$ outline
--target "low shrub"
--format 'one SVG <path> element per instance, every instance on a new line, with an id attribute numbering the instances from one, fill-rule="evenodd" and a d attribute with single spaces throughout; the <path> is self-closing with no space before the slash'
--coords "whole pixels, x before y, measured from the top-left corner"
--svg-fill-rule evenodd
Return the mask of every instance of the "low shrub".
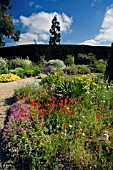
<path id="1" fill-rule="evenodd" d="M 2 58 L 1 56 L 0 59 L 0 70 L 8 70 L 7 64 L 7 60 Z"/>
<path id="2" fill-rule="evenodd" d="M 63 69 L 67 68 L 66 67 L 63 61 L 61 60 L 55 59 L 57 60 L 49 60 L 46 65 L 46 66 L 50 66 L 55 68 L 59 68 L 63 70 Z"/>
<path id="3" fill-rule="evenodd" d="M 10 73 L 8 74 L 1 74 L 0 77 L 0 82 L 10 82 L 20 80 L 20 77 L 16 75 Z"/>
<path id="4" fill-rule="evenodd" d="M 74 56 L 71 55 L 67 55 L 67 59 L 66 57 L 64 64 L 65 62 L 66 66 L 70 66 L 74 65 Z"/>
<path id="5" fill-rule="evenodd" d="M 20 67 L 24 69 L 30 69 L 32 66 L 32 61 L 31 61 L 27 59 L 15 58 L 17 59 L 12 59 L 8 61 L 8 68 L 10 69 L 14 69 L 18 67 Z"/>
<path id="6" fill-rule="evenodd" d="M 95 62 L 96 60 L 97 62 L 95 54 L 90 53 L 86 54 L 81 54 L 81 53 L 77 55 L 77 64 L 79 64 L 83 65 L 81 64 L 85 65 L 94 64 Z"/>
<path id="7" fill-rule="evenodd" d="M 91 72 L 90 68 L 86 67 L 88 66 L 82 65 L 76 65 L 76 67 L 78 70 L 78 74 L 90 74 Z"/>
<path id="8" fill-rule="evenodd" d="M 66 67 L 64 70 L 65 73 L 69 75 L 74 75 L 78 73 L 78 69 L 74 67 Z"/>
<path id="9" fill-rule="evenodd" d="M 101 59 L 96 62 L 95 63 L 95 72 L 101 73 L 105 73 L 107 62 L 105 60 Z"/>

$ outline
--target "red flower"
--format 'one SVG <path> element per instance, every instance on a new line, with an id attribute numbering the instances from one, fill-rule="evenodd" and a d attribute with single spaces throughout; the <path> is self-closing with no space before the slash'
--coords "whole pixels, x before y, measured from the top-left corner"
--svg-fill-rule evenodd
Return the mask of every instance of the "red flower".
<path id="1" fill-rule="evenodd" d="M 56 97 L 54 96 L 52 96 L 52 101 L 55 101 L 56 99 Z"/>
<path id="2" fill-rule="evenodd" d="M 41 119 L 43 120 L 44 119 L 44 115 L 42 115 Z"/>
<path id="3" fill-rule="evenodd" d="M 46 107 L 50 105 L 50 104 L 46 102 L 45 105 Z"/>
<path id="4" fill-rule="evenodd" d="M 98 103 L 100 102 L 96 102 L 96 105 L 100 104 Z"/>
<path id="5" fill-rule="evenodd" d="M 100 108 L 100 111 L 104 110 L 102 109 L 104 108 Z"/>
<path id="6" fill-rule="evenodd" d="M 72 113 L 75 113 L 77 111 L 73 110 L 72 109 Z"/>
<path id="7" fill-rule="evenodd" d="M 63 100 L 61 100 L 59 104 L 60 107 L 63 107 L 64 105 Z"/>
<path id="8" fill-rule="evenodd" d="M 63 128 L 64 126 L 64 128 L 65 130 L 67 125 L 65 124 L 64 124 Z"/>
<path id="9" fill-rule="evenodd" d="M 21 113 L 20 116 L 22 119 L 24 117 L 24 113 Z"/>
<path id="10" fill-rule="evenodd" d="M 77 135 L 76 133 L 76 137 L 80 137 L 82 135 L 78 133 Z"/>
<path id="11" fill-rule="evenodd" d="M 31 141 L 32 141 L 32 140 L 31 136 L 30 138 L 27 139 Z"/>
<path id="12" fill-rule="evenodd" d="M 57 111 L 61 114 L 63 113 L 63 110 L 61 110 Z"/>
<path id="13" fill-rule="evenodd" d="M 51 98 L 48 98 L 48 101 L 51 101 Z"/>
<path id="14" fill-rule="evenodd" d="M 42 128 L 44 128 L 44 124 L 42 124 Z"/>
<path id="15" fill-rule="evenodd" d="M 59 132 L 56 134 L 60 135 L 62 133 Z"/>
<path id="16" fill-rule="evenodd" d="M 96 147 L 96 151 L 99 151 L 101 149 L 98 147 Z"/>
<path id="17" fill-rule="evenodd" d="M 83 131 L 84 130 L 80 129 L 80 132 L 83 133 Z"/>
<path id="18" fill-rule="evenodd" d="M 69 111 L 67 113 L 68 117 L 72 116 L 71 115 Z"/>
<path id="19" fill-rule="evenodd" d="M 80 121 L 80 118 L 76 118 L 76 121 Z"/>
<path id="20" fill-rule="evenodd" d="M 98 115 L 96 115 L 96 119 L 99 119 L 101 117 Z"/>

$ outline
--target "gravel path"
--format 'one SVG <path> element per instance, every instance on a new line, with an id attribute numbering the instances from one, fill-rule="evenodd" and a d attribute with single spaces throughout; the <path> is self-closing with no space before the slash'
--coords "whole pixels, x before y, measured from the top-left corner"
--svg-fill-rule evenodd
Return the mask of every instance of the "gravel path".
<path id="1" fill-rule="evenodd" d="M 23 86 L 25 86 L 26 83 L 33 81 L 38 81 L 38 79 L 33 77 L 31 78 L 22 79 L 14 82 L 2 83 L 0 83 L 0 133 L 3 128 L 5 119 L 7 115 L 7 112 L 10 107 L 12 102 L 12 98 L 14 93 L 14 90 Z M 2 157 L 1 151 L 0 150 L 0 160 Z M 0 164 L 0 170 L 3 170 L 1 165 L 1 161 Z M 1 134 L 0 136 L 0 142 L 1 140 Z"/>
<path id="2" fill-rule="evenodd" d="M 28 78 L 19 80 L 14 82 L 2 83 L 0 83 L 0 131 L 3 127 L 4 119 L 6 116 L 7 111 L 9 108 L 11 104 L 13 93 L 14 95 L 14 90 L 25 85 L 27 83 L 32 81 L 36 81 L 37 80 L 38 82 L 38 79 L 37 79 L 33 77 L 32 78 Z"/>

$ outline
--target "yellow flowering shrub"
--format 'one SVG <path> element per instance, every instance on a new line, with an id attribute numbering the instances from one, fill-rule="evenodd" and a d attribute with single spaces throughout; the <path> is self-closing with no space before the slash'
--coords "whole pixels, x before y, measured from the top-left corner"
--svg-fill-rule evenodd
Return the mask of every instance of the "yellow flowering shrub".
<path id="1" fill-rule="evenodd" d="M 93 91 L 94 91 L 99 89 L 99 85 L 95 82 L 95 77 L 90 75 L 83 75 L 79 76 L 80 75 L 76 76 L 72 79 L 72 83 L 73 82 L 82 89 L 86 90 L 84 91 L 90 91 L 88 90 Z"/>
<path id="2" fill-rule="evenodd" d="M 10 73 L 8 74 L 1 74 L 0 77 L 0 82 L 10 82 L 20 80 L 20 77 L 14 74 Z"/>

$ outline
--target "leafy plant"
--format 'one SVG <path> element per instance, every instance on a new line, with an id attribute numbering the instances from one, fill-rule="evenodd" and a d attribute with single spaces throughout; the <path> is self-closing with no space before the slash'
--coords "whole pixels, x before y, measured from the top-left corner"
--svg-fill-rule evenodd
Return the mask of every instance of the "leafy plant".
<path id="1" fill-rule="evenodd" d="M 12 59 L 8 61 L 8 65 L 9 69 L 14 69 L 18 67 L 20 67 L 24 69 L 30 69 L 32 66 L 32 61 L 31 61 L 27 59 L 15 58 L 17 59 Z"/>
<path id="2" fill-rule="evenodd" d="M 105 60 L 101 59 L 99 60 L 96 62 L 95 63 L 95 67 L 96 65 L 95 71 L 101 73 L 105 73 L 107 62 Z"/>
<path id="3" fill-rule="evenodd" d="M 74 64 L 74 56 L 70 55 L 67 55 L 67 58 L 65 60 L 65 64 L 68 66 L 73 66 Z"/>
<path id="4" fill-rule="evenodd" d="M 49 60 L 46 65 L 49 66 L 56 68 L 58 68 L 62 69 L 62 70 L 66 68 L 66 67 L 63 61 L 58 59 L 54 60 Z"/>
<path id="5" fill-rule="evenodd" d="M 81 54 L 81 53 L 77 55 L 77 63 L 80 64 L 88 65 L 89 64 L 94 64 L 94 63 L 96 60 L 96 56 L 95 55 L 91 53 L 87 54 Z"/>
<path id="6" fill-rule="evenodd" d="M 7 60 L 2 58 L 1 56 L 0 58 L 0 70 L 7 70 L 8 69 L 7 66 Z"/>
<path id="7" fill-rule="evenodd" d="M 78 70 L 78 74 L 87 74 L 91 73 L 90 67 L 89 69 L 87 66 L 83 65 L 76 65 L 76 67 Z"/>

